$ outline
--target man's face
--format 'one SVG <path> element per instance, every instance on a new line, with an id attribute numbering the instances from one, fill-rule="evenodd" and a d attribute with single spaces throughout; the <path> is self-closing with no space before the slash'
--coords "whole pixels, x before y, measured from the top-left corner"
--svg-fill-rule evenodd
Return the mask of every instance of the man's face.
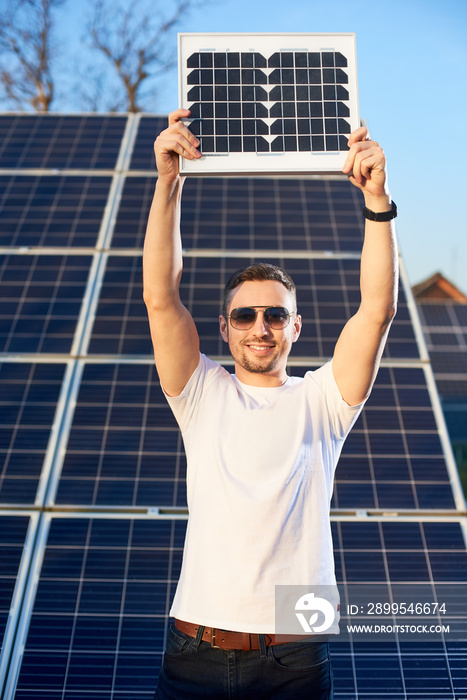
<path id="1" fill-rule="evenodd" d="M 279 386 L 287 379 L 286 364 L 292 345 L 299 337 L 301 326 L 301 317 L 293 313 L 286 327 L 279 330 L 271 329 L 264 319 L 263 309 L 259 308 L 254 326 L 248 330 L 234 329 L 229 320 L 220 315 L 220 331 L 224 341 L 228 343 L 235 365 L 236 374 L 239 380 L 247 384 L 261 386 Z M 280 281 L 266 280 L 268 281 L 246 281 L 236 288 L 229 304 L 228 315 L 234 309 L 240 307 L 258 307 L 281 306 L 287 308 L 289 312 L 296 311 L 293 297 Z"/>

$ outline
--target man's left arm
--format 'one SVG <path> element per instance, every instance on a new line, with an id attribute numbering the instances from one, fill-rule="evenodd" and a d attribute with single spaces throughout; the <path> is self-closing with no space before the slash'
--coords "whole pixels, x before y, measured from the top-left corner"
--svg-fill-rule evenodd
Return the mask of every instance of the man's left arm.
<path id="1" fill-rule="evenodd" d="M 364 244 L 362 252 L 360 277 L 361 301 L 358 311 L 346 324 L 336 344 L 332 365 L 334 377 L 342 397 L 350 405 L 361 403 L 369 394 L 376 376 L 390 326 L 396 311 L 398 283 L 398 254 L 393 221 L 381 222 L 366 219 Z M 384 153 L 378 144 L 367 139 L 367 130 L 362 127 L 352 133 L 349 139 L 349 153 L 343 171 L 355 186 L 362 190 L 366 208 L 375 213 L 391 211 L 391 198 L 387 190 Z"/>

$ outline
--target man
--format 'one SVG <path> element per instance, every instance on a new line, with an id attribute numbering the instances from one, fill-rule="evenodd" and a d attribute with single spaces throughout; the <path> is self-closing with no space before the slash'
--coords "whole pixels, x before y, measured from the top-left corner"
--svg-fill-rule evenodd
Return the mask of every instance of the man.
<path id="1" fill-rule="evenodd" d="M 180 301 L 179 286 L 182 269 L 182 252 L 179 223 L 182 181 L 178 171 L 178 155 L 189 159 L 200 158 L 199 142 L 182 123 L 190 111 L 178 109 L 169 116 L 169 126 L 155 141 L 158 178 L 144 246 L 144 296 L 148 311 L 157 370 L 168 401 L 181 428 L 187 454 L 187 482 L 189 517 L 182 569 L 170 615 L 177 619 L 170 627 L 156 699 L 232 698 L 325 700 L 333 697 L 328 645 L 310 639 L 284 642 L 274 636 L 274 594 L 276 585 L 325 585 L 335 583 L 329 511 L 334 471 L 344 441 L 371 390 L 396 306 L 397 284 L 397 250 L 392 224 L 396 211 L 387 191 L 384 154 L 378 144 L 369 140 L 363 126 L 351 134 L 343 172 L 364 193 L 366 222 L 361 264 L 361 305 L 339 335 L 332 361 L 301 379 L 287 376 L 286 365 L 291 346 L 299 337 L 302 322 L 297 310 L 294 285 L 289 276 L 277 267 L 259 263 L 235 274 L 227 286 L 219 329 L 234 358 L 234 376 L 199 352 L 199 339 L 193 319 Z"/>

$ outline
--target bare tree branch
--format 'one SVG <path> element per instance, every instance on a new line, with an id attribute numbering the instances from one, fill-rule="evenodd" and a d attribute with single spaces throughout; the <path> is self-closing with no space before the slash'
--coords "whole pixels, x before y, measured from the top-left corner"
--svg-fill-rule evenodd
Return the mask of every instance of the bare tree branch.
<path id="1" fill-rule="evenodd" d="M 163 12 L 157 3 L 138 0 L 97 0 L 94 7 L 94 13 L 89 26 L 89 37 L 91 46 L 100 52 L 112 64 L 126 99 L 126 111 L 133 112 L 142 111 L 142 85 L 154 85 L 157 78 L 176 63 L 175 41 L 171 41 L 171 33 L 193 8 L 199 5 L 198 0 L 177 0 Z"/>
<path id="2" fill-rule="evenodd" d="M 20 109 L 32 108 L 38 111 L 48 111 L 54 97 L 54 82 L 52 72 L 52 57 L 54 48 L 52 43 L 53 13 L 58 6 L 63 4 L 65 0 L 8 0 L 7 6 L 0 16 L 0 90 L 9 103 Z"/>

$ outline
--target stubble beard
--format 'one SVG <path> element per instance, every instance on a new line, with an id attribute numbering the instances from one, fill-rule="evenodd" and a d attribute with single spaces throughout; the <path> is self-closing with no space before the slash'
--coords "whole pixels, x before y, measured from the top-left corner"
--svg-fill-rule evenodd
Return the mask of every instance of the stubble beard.
<path id="1" fill-rule="evenodd" d="M 241 366 L 249 372 L 254 373 L 265 374 L 270 372 L 274 370 L 278 363 L 279 356 L 275 355 L 274 357 L 269 359 L 268 363 L 253 362 L 248 359 L 244 352 L 241 357 Z"/>

